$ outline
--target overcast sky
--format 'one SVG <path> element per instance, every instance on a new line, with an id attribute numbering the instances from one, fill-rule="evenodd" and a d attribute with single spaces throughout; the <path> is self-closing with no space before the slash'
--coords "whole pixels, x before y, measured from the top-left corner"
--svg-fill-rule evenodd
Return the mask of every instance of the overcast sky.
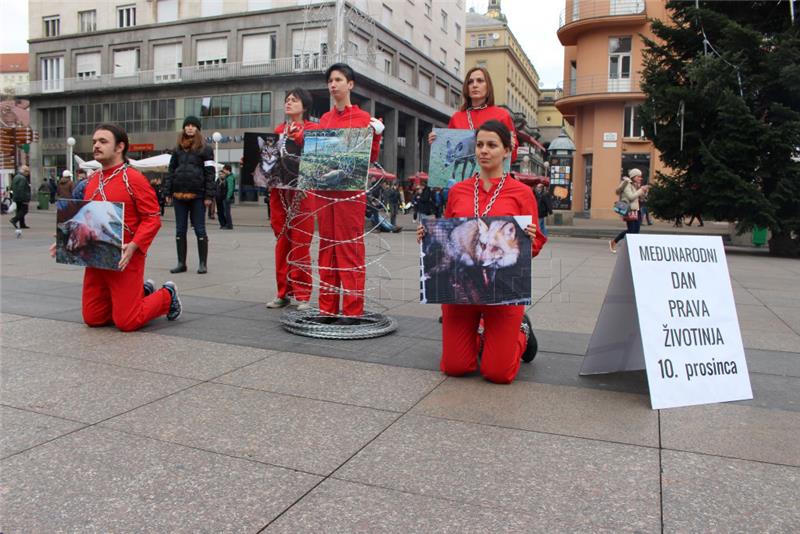
<path id="1" fill-rule="evenodd" d="M 551 88 L 561 81 L 563 69 L 563 49 L 556 36 L 559 12 L 564 8 L 564 0 L 502 0 L 501 6 L 509 21 L 510 28 L 531 60 L 540 77 L 540 88 Z M 28 0 L 8 0 L 3 3 L 3 19 L 0 31 L 0 52 L 26 52 L 28 31 Z M 467 9 L 474 6 L 477 13 L 485 13 L 488 0 L 466 0 Z"/>

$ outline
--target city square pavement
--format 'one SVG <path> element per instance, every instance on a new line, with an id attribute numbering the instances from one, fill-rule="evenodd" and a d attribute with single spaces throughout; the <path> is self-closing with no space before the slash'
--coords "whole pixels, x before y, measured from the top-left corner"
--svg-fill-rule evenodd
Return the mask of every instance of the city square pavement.
<path id="1" fill-rule="evenodd" d="M 0 532 L 455 532 L 800 532 L 800 261 L 774 258 L 754 249 L 729 248 L 728 261 L 754 395 L 754 400 L 656 411 L 650 409 L 646 376 L 640 372 L 584 377 L 577 375 L 617 257 L 609 253 L 606 238 L 622 224 L 590 222 L 552 229 L 554 236 L 534 263 L 534 302 L 529 311 L 541 350 L 511 386 L 493 385 L 476 376 L 448 379 L 437 370 L 441 344 L 438 306 L 418 304 L 418 249 L 411 232 L 368 237 L 368 252 L 386 268 L 370 267 L 370 303 L 398 321 L 397 332 L 382 338 L 352 341 L 319 340 L 291 335 L 280 328 L 281 310 L 266 310 L 263 303 L 274 296 L 273 242 L 263 205 L 234 208 L 235 231 L 222 231 L 210 220 L 209 274 L 196 275 L 196 253 L 190 236 L 189 273 L 169 275 L 175 260 L 172 222 L 168 219 L 150 250 L 147 275 L 159 283 L 174 278 L 183 300 L 184 315 L 174 323 L 160 317 L 136 334 L 83 326 L 80 311 L 82 268 L 57 265 L 46 253 L 54 232 L 54 210 L 29 214 L 30 229 L 18 240 L 4 215 L 0 232 L 2 260 L 2 384 L 0 390 Z M 728 226 L 709 223 L 702 229 L 675 229 L 660 222 L 644 231 L 725 233 Z"/>

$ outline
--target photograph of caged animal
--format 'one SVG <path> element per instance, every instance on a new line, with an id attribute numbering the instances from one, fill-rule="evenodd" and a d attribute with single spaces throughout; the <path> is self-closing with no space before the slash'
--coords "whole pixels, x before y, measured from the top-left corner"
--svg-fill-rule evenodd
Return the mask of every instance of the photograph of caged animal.
<path id="1" fill-rule="evenodd" d="M 75 200 L 76 199 L 57 199 L 56 263 L 94 267 L 102 269 L 118 270 L 118 264 L 121 258 L 123 238 L 124 203 L 120 202 Z"/>
<path id="2" fill-rule="evenodd" d="M 432 219 L 423 220 L 427 232 L 421 244 L 421 303 L 472 304 L 531 304 L 531 240 L 524 230 L 533 219 L 529 216 L 505 216 L 500 217 Z"/>
<path id="3" fill-rule="evenodd" d="M 255 186 L 267 188 L 275 186 L 278 180 L 277 167 L 279 156 L 279 136 L 276 134 L 260 134 L 256 136 L 256 141 L 258 148 L 257 158 L 253 173 L 253 181 Z"/>
<path id="4" fill-rule="evenodd" d="M 365 191 L 367 187 L 370 154 L 373 132 L 372 128 L 348 128 L 346 129 L 323 129 L 306 131 L 304 137 L 304 145 L 299 167 L 299 189 L 308 190 Z"/>

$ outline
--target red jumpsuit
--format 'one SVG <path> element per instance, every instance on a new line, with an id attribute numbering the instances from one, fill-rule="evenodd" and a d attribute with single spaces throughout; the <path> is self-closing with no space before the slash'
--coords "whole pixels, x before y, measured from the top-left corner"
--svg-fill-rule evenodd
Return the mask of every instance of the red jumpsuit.
<path id="1" fill-rule="evenodd" d="M 310 245 L 313 238 L 314 229 L 313 200 L 307 196 L 295 200 L 299 192 L 295 190 L 278 188 L 273 187 L 270 191 L 270 222 L 277 241 L 275 247 L 275 260 L 277 291 L 277 298 L 294 297 L 297 301 L 308 302 L 311 296 L 312 282 L 311 274 Z M 310 121 L 304 121 L 303 129 L 291 137 L 301 147 L 303 143 L 302 131 L 307 130 L 318 129 L 319 125 Z M 275 130 L 275 134 L 283 134 L 286 124 L 282 123 Z M 293 208 L 293 216 L 287 227 L 287 212 L 288 208 Z"/>
<path id="2" fill-rule="evenodd" d="M 476 371 L 479 339 L 476 333 L 482 316 L 484 323 L 484 343 L 479 372 L 488 380 L 497 383 L 511 383 L 518 373 L 521 356 L 526 346 L 525 336 L 520 329 L 525 307 L 521 305 L 464 305 L 442 304 L 443 350 L 440 368 L 446 375 L 459 376 Z M 530 188 L 509 176 L 506 180 L 504 186 L 487 216 L 531 215 L 533 225 L 538 221 L 537 203 Z M 476 177 L 472 177 L 451 187 L 444 217 L 474 217 L 474 188 Z M 483 213 L 501 179 L 491 179 L 492 186 L 488 192 L 479 186 L 479 213 Z M 537 227 L 536 236 L 532 244 L 532 255 L 537 256 L 547 239 Z"/>
<path id="3" fill-rule="evenodd" d="M 128 181 L 127 188 L 121 171 L 104 183 L 105 201 L 124 202 L 124 243 L 135 242 L 138 246 L 126 268 L 122 272 L 88 267 L 85 270 L 82 300 L 82 312 L 85 323 L 89 326 L 103 326 L 113 322 L 121 331 L 135 331 L 154 318 L 167 314 L 171 301 L 170 291 L 161 288 L 145 298 L 143 286 L 146 254 L 161 225 L 160 209 L 155 192 L 142 174 L 130 167 L 124 170 Z M 88 180 L 84 194 L 84 200 L 104 200 L 103 196 L 98 188 L 101 180 L 105 180 L 122 166 L 95 172 Z"/>
<path id="4" fill-rule="evenodd" d="M 481 125 L 490 120 L 499 120 L 508 128 L 512 135 L 513 148 L 511 161 L 515 162 L 517 158 L 517 148 L 518 144 L 516 136 L 516 131 L 512 119 L 507 110 L 496 106 L 488 106 L 482 109 L 474 109 L 469 111 L 472 121 L 472 128 L 470 126 L 467 111 L 457 111 L 451 118 L 448 124 L 448 128 L 461 129 L 477 129 Z"/>
<path id="5" fill-rule="evenodd" d="M 363 240 L 366 206 L 366 195 L 364 191 L 316 191 L 317 218 L 320 238 L 319 253 L 320 290 L 319 301 L 320 310 L 326 314 L 336 315 L 340 313 L 339 293 L 342 293 L 341 313 L 347 316 L 359 316 L 364 313 L 365 249 Z M 324 129 L 347 128 L 364 128 L 369 126 L 370 115 L 353 104 L 340 111 L 335 108 L 321 116 L 319 127 Z M 376 161 L 380 145 L 380 135 L 374 135 L 371 148 L 370 161 Z"/>

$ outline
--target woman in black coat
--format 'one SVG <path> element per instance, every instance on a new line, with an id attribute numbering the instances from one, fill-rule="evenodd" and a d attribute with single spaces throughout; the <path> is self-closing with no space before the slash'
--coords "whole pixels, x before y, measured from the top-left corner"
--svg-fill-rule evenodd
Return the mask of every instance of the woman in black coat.
<path id="1" fill-rule="evenodd" d="M 174 206 L 176 221 L 176 242 L 178 265 L 169 272 L 177 273 L 186 271 L 188 217 L 190 217 L 197 239 L 199 262 L 198 273 L 203 274 L 207 272 L 208 239 L 205 226 L 205 211 L 215 197 L 215 164 L 213 150 L 205 144 L 201 132 L 201 123 L 198 117 L 188 116 L 184 121 L 177 145 L 172 155 L 167 176 L 163 186 L 166 203 Z"/>

